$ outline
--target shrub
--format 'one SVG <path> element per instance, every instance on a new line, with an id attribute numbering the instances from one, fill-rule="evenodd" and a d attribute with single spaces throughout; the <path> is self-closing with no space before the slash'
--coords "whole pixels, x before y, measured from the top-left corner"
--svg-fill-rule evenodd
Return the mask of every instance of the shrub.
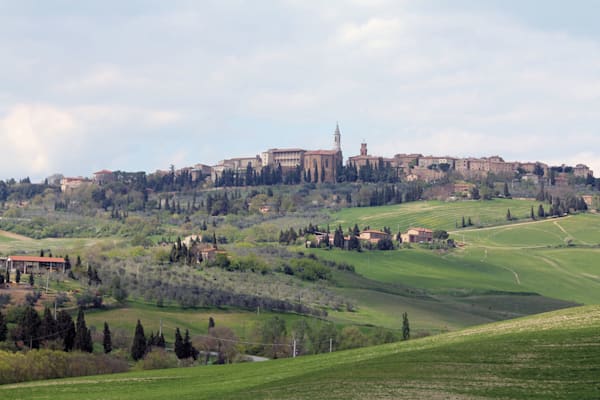
<path id="1" fill-rule="evenodd" d="M 157 347 L 152 347 L 151 351 L 147 353 L 143 360 L 139 361 L 136 367 L 142 370 L 164 369 L 169 368 L 173 368 L 178 366 L 177 360 L 174 354 L 170 354 L 165 351 L 167 350 Z"/>

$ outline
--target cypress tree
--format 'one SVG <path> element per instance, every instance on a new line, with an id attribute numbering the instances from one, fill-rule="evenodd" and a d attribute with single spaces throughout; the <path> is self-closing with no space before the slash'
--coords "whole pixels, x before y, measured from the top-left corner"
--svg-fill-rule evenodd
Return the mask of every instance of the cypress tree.
<path id="1" fill-rule="evenodd" d="M 511 221 L 512 219 L 512 218 L 511 214 L 510 209 L 507 209 L 506 219 L 507 221 Z"/>
<path id="2" fill-rule="evenodd" d="M 166 346 L 165 337 L 164 339 L 164 334 L 161 333 L 158 337 L 157 335 L 156 346 L 164 349 Z"/>
<path id="3" fill-rule="evenodd" d="M 54 340 L 57 336 L 58 331 L 57 322 L 54 318 L 49 308 L 45 307 L 44 311 L 44 315 L 42 320 L 40 332 L 41 337 L 45 340 Z"/>
<path id="4" fill-rule="evenodd" d="M 104 324 L 103 337 L 103 345 L 104 353 L 107 354 L 111 352 L 112 350 L 112 341 L 111 334 L 108 323 L 105 320 Z"/>
<path id="5" fill-rule="evenodd" d="M 544 208 L 542 204 L 540 204 L 538 208 L 538 217 L 543 218 L 544 218 L 546 214 L 545 215 L 545 211 Z"/>
<path id="6" fill-rule="evenodd" d="M 21 276 L 21 272 L 18 268 L 17 270 L 15 280 L 15 281 L 17 284 L 20 283 Z"/>
<path id="7" fill-rule="evenodd" d="M 0 342 L 5 341 L 7 338 L 7 333 L 8 331 L 6 319 L 0 310 Z"/>
<path id="8" fill-rule="evenodd" d="M 402 336 L 403 340 L 407 340 L 410 339 L 410 329 L 408 317 L 406 312 L 404 312 L 403 315 L 402 334 Z"/>
<path id="9" fill-rule="evenodd" d="M 34 276 L 32 272 L 29 275 L 29 282 L 30 286 L 34 287 Z"/>
<path id="10" fill-rule="evenodd" d="M 75 324 L 74 323 L 71 316 L 66 311 L 62 310 L 57 314 L 57 324 L 59 336 L 63 339 L 63 350 L 68 352 L 74 348 L 74 342 L 76 334 Z"/>
<path id="11" fill-rule="evenodd" d="M 38 314 L 33 307 L 27 306 L 24 311 L 18 323 L 19 339 L 23 340 L 25 345 L 35 349 L 39 349 L 39 338 L 40 334 L 41 320 Z"/>
<path id="12" fill-rule="evenodd" d="M 210 333 L 210 329 L 215 327 L 215 322 L 212 316 L 210 318 L 209 316 L 208 330 Z"/>
<path id="13" fill-rule="evenodd" d="M 144 333 L 143 327 L 139 319 L 138 319 L 136 327 L 132 346 L 131 351 L 131 355 L 135 362 L 143 358 L 146 353 L 147 348 L 147 344 L 146 339 Z"/>
<path id="14" fill-rule="evenodd" d="M 189 358 L 194 356 L 194 349 L 190 338 L 189 331 L 190 330 L 186 329 L 183 344 L 184 353 L 185 357 L 183 358 Z"/>
<path id="15" fill-rule="evenodd" d="M 83 310 L 80 306 L 78 313 L 76 325 L 76 333 L 74 338 L 74 342 L 73 346 L 75 350 L 78 350 L 91 353 L 93 350 L 93 345 L 91 337 L 91 331 L 87 327 Z"/>
<path id="16" fill-rule="evenodd" d="M 182 359 L 186 358 L 185 356 L 185 352 L 183 340 L 181 333 L 179 328 L 176 328 L 175 336 L 174 349 L 176 355 L 178 359 Z"/>

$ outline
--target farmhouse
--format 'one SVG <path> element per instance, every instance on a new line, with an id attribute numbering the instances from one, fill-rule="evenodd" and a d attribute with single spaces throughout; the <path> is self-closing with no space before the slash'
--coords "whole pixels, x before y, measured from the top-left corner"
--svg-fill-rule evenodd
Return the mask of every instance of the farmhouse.
<path id="1" fill-rule="evenodd" d="M 66 260 L 64 258 L 48 257 L 24 256 L 9 256 L 6 260 L 7 267 L 14 271 L 18 270 L 24 273 L 41 273 L 42 268 L 49 271 L 62 269 L 62 273 L 68 268 Z"/>
<path id="2" fill-rule="evenodd" d="M 431 229 L 423 228 L 409 228 L 406 233 L 401 235 L 402 243 L 425 243 L 433 241 L 433 232 Z"/>
<path id="3" fill-rule="evenodd" d="M 360 231 L 359 239 L 361 240 L 368 241 L 368 242 L 376 244 L 379 240 L 389 238 L 389 235 L 385 232 L 380 231 L 376 230 L 372 230 L 368 229 L 370 230 L 365 230 L 361 232 Z"/>
<path id="4" fill-rule="evenodd" d="M 220 250 L 214 247 L 210 247 L 208 248 L 202 248 L 200 252 L 202 259 L 203 262 L 214 262 L 217 258 L 217 254 L 222 254 L 226 255 L 226 251 Z"/>

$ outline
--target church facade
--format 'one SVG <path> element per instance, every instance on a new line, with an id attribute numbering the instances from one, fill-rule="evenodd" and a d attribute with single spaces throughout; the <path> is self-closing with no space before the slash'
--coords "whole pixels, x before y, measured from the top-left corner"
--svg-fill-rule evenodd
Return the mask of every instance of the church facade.
<path id="1" fill-rule="evenodd" d="M 303 168 L 305 181 L 317 183 L 335 183 L 337 180 L 337 176 L 338 166 L 342 165 L 343 159 L 341 148 L 341 134 L 337 123 L 334 135 L 334 148 L 331 150 L 320 150 L 306 151 L 304 154 Z"/>

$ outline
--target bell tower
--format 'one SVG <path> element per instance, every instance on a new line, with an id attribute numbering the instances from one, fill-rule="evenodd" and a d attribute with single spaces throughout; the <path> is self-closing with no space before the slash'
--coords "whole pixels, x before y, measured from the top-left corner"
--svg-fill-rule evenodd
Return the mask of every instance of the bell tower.
<path id="1" fill-rule="evenodd" d="M 368 154 L 367 147 L 367 143 L 363 142 L 364 143 L 361 143 L 360 155 L 363 156 L 367 156 Z"/>
<path id="2" fill-rule="evenodd" d="M 339 129 L 339 125 L 336 121 L 336 128 L 334 134 L 334 150 L 338 151 L 336 152 L 341 152 L 341 134 Z"/>

